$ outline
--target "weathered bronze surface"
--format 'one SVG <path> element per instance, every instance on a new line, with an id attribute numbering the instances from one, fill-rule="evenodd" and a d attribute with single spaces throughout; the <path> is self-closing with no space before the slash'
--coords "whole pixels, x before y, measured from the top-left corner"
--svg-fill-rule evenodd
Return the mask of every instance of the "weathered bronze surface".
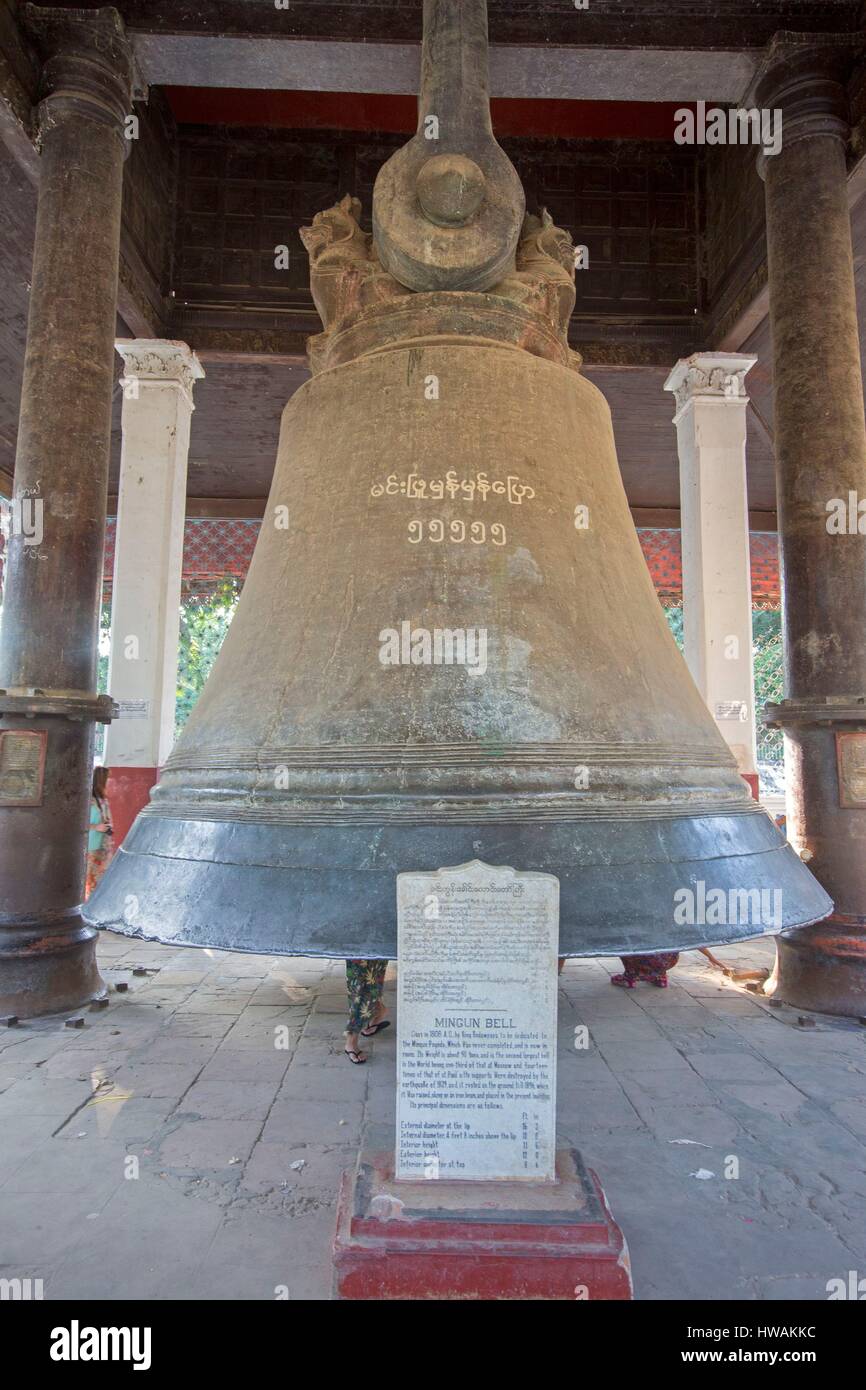
<path id="1" fill-rule="evenodd" d="M 240 605 L 209 682 L 151 797 L 87 908 L 89 920 L 143 937 L 235 949 L 355 957 L 396 955 L 395 874 L 475 859 L 556 873 L 561 883 L 561 954 L 586 955 L 683 948 L 752 936 L 817 920 L 833 905 L 749 794 L 675 647 L 642 556 L 618 471 L 608 406 L 568 348 L 565 331 L 574 298 L 573 247 L 545 214 L 523 218 L 499 224 L 496 277 L 478 268 L 496 260 L 462 238 L 491 195 L 491 169 L 481 183 L 453 155 L 483 162 L 473 142 L 448 147 L 407 222 L 391 219 L 396 194 L 380 175 L 373 239 L 362 232 L 352 197 L 318 215 L 306 234 L 313 292 L 325 329 L 309 346 L 313 376 L 287 405 L 269 505 Z M 676 910 L 684 889 L 702 903 L 713 890 L 726 901 L 721 915 Z M 461 38 L 472 5 L 428 5 Z M 773 921 L 742 911 L 745 894 L 773 903 Z M 416 278 L 426 257 L 442 277 Z M 475 270 L 462 288 L 460 257 Z"/>

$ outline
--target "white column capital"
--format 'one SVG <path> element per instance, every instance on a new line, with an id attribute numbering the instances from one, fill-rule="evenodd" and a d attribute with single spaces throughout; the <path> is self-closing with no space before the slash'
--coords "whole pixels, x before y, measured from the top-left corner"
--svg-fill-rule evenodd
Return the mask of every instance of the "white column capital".
<path id="1" fill-rule="evenodd" d="M 125 371 L 120 383 L 125 387 L 135 382 L 139 386 L 172 386 L 182 393 L 192 410 L 194 382 L 205 377 L 205 371 L 195 353 L 182 341 L 137 338 L 115 340 L 116 351 L 123 358 Z"/>
<path id="2" fill-rule="evenodd" d="M 748 354 L 713 352 L 702 352 L 680 359 L 669 374 L 663 389 L 674 393 L 676 404 L 675 424 L 683 413 L 698 400 L 707 400 L 744 407 L 749 403 L 745 388 L 745 377 L 758 358 Z"/>

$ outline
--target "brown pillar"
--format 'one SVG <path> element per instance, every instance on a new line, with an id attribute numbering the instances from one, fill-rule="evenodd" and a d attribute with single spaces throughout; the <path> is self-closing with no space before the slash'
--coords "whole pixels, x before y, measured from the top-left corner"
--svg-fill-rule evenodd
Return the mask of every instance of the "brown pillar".
<path id="1" fill-rule="evenodd" d="M 780 937 L 773 987 L 778 997 L 795 1006 L 851 1016 L 866 1016 L 866 537 L 855 525 L 840 534 L 834 501 L 848 503 L 851 492 L 866 503 L 866 437 L 846 174 L 847 109 L 844 81 L 856 54 L 849 38 L 780 36 L 772 44 L 755 92 L 757 106 L 782 110 L 782 152 L 760 160 L 765 184 L 771 320 L 774 356 L 776 458 L 787 698 L 768 709 L 769 722 L 785 732 L 789 794 L 788 834 L 795 847 L 835 903 L 835 912 L 821 924 L 792 931 Z"/>
<path id="2" fill-rule="evenodd" d="M 111 701 L 95 695 L 114 358 L 125 117 L 130 109 L 131 57 L 116 10 L 67 10 L 26 7 L 24 19 L 44 64 L 40 107 L 41 165 L 30 306 L 14 485 L 15 502 L 0 646 L 0 1011 L 24 1017 L 77 1006 L 104 991 L 95 960 L 95 933 L 81 918 L 95 720 L 107 719 Z"/>

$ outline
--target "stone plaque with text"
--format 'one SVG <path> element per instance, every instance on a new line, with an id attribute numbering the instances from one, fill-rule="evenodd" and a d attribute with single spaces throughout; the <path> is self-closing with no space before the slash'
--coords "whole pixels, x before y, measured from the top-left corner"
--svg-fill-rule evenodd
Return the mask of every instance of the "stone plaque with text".
<path id="1" fill-rule="evenodd" d="M 840 807 L 848 809 L 866 809 L 866 732 L 860 731 L 836 732 L 836 741 Z"/>
<path id="2" fill-rule="evenodd" d="M 11 730 L 0 733 L 0 806 L 38 806 L 42 804 L 44 777 L 48 734 L 44 731 Z"/>
<path id="3" fill-rule="evenodd" d="M 555 876 L 474 862 L 429 873 L 402 873 L 397 876 L 399 1018 L 396 1177 L 403 1178 L 554 1180 L 555 1156 L 556 1026 L 559 881 Z"/>

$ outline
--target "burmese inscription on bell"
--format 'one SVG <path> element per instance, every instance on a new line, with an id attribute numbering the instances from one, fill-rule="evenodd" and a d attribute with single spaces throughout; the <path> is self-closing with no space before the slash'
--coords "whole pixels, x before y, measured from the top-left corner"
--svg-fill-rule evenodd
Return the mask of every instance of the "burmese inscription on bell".
<path id="1" fill-rule="evenodd" d="M 402 873 L 397 876 L 399 1031 L 396 1176 L 405 1179 L 553 1179 L 555 1158 L 556 1020 L 559 883 L 555 876 L 474 862 L 432 873 Z"/>

